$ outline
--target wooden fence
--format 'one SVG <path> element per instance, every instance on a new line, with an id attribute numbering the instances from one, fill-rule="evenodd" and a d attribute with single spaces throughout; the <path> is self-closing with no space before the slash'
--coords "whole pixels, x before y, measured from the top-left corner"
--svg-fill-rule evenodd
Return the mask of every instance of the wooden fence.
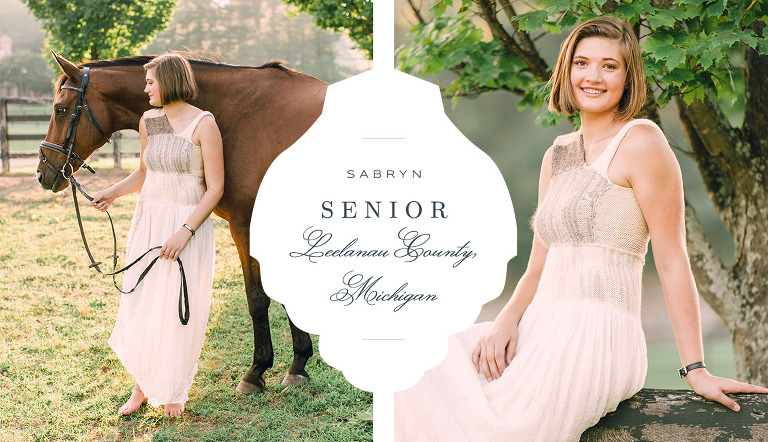
<path id="1" fill-rule="evenodd" d="M 47 134 L 9 134 L 9 123 L 17 122 L 44 121 L 50 121 L 50 115 L 8 115 L 8 104 L 45 104 L 50 105 L 52 100 L 48 98 L 10 98 L 0 97 L 0 160 L 2 164 L 2 174 L 10 173 L 12 158 L 34 158 L 38 156 L 38 152 L 10 152 L 10 142 L 16 140 L 37 140 L 42 141 Z M 122 152 L 121 147 L 121 140 L 123 136 L 121 132 L 116 132 L 112 137 L 113 153 L 96 151 L 89 157 L 93 159 L 111 155 L 113 159 L 113 168 L 120 168 L 122 157 L 138 157 L 138 152 Z"/>

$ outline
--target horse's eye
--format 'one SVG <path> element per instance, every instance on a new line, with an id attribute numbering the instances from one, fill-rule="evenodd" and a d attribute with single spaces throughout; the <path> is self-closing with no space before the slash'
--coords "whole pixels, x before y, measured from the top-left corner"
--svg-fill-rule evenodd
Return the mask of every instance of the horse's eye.
<path id="1" fill-rule="evenodd" d="M 66 114 L 67 112 L 67 108 L 65 107 L 57 107 L 55 110 L 57 116 L 62 116 Z"/>

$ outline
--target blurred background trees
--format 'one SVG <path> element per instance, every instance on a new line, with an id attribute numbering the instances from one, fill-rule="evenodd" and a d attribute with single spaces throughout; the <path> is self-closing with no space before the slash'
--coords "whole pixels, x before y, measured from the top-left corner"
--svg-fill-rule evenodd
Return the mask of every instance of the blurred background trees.
<path id="1" fill-rule="evenodd" d="M 358 8 L 364 15 L 353 14 L 341 21 L 329 20 L 336 11 L 323 9 L 306 9 L 316 17 L 301 12 L 302 4 L 290 5 L 280 0 L 81 0 L 70 1 L 50 0 L 0 0 L 0 94 L 26 95 L 30 93 L 50 94 L 52 81 L 59 72 L 41 62 L 45 58 L 52 63 L 48 50 L 53 50 L 76 62 L 184 49 L 206 53 L 232 64 L 257 65 L 273 59 L 284 60 L 288 66 L 329 82 L 337 81 L 370 68 L 365 51 L 372 41 L 367 11 L 371 10 L 370 0 L 348 1 L 347 6 Z M 314 21 L 330 29 L 322 29 L 314 25 Z"/>

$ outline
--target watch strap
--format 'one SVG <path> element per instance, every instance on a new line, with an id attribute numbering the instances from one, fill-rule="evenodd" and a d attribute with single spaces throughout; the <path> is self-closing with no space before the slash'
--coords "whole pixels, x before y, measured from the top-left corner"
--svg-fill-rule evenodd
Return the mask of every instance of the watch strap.
<path id="1" fill-rule="evenodd" d="M 702 368 L 706 368 L 705 364 L 702 362 L 697 362 L 692 364 L 682 367 L 678 370 L 678 372 L 681 378 L 685 378 L 688 372 L 689 372 L 695 369 Z"/>

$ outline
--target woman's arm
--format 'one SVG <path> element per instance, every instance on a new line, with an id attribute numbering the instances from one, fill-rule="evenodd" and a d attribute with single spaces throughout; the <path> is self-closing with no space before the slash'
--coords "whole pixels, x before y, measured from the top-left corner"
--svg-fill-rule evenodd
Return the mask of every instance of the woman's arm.
<path id="1" fill-rule="evenodd" d="M 220 131 L 213 118 L 205 116 L 201 119 L 193 134 L 193 142 L 199 141 L 203 157 L 206 191 L 193 212 L 185 223 L 195 230 L 209 217 L 223 195 L 224 179 L 223 145 Z M 160 256 L 170 259 L 176 260 L 192 236 L 192 232 L 183 226 L 178 226 L 177 232 L 167 240 L 160 251 Z"/>
<path id="2" fill-rule="evenodd" d="M 140 160 L 139 167 L 135 170 L 127 177 L 109 188 L 99 192 L 93 195 L 93 199 L 89 204 L 104 212 L 114 200 L 124 195 L 141 189 L 146 176 L 146 165 L 144 161 L 144 154 L 147 143 L 147 133 L 143 115 L 139 123 L 140 145 Z"/>
<path id="3" fill-rule="evenodd" d="M 704 360 L 698 293 L 695 284 L 686 248 L 683 187 L 682 177 L 679 165 L 665 138 L 653 128 L 645 126 L 636 126 L 629 130 L 615 161 L 619 169 L 626 171 L 627 180 L 633 189 L 649 229 L 656 266 L 661 282 L 681 361 L 684 366 Z M 702 368 L 691 371 L 685 378 L 696 393 L 725 405 L 735 411 L 740 410 L 738 405 L 724 393 L 745 392 L 768 393 L 768 389 L 714 376 Z"/>
<path id="4" fill-rule="evenodd" d="M 537 289 L 547 254 L 547 248 L 538 236 L 534 235 L 534 239 L 528 264 L 525 272 L 519 281 L 512 296 L 495 320 L 493 325 L 479 341 L 472 354 L 472 359 L 477 371 L 482 370 L 489 382 L 499 378 L 514 357 L 517 341 L 517 326 L 523 314 L 531 302 Z M 538 204 L 540 206 L 547 192 L 551 174 L 551 148 L 544 155 L 540 174 Z"/>

